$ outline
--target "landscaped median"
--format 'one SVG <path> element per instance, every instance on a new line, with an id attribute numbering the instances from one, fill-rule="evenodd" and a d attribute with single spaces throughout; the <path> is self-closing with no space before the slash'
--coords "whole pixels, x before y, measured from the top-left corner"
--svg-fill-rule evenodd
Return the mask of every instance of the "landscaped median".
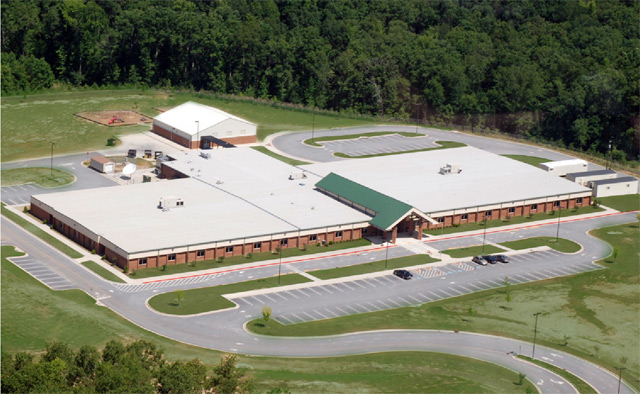
<path id="1" fill-rule="evenodd" d="M 509 249 L 519 250 L 530 249 L 545 246 L 563 253 L 573 253 L 577 252 L 582 248 L 579 244 L 567 239 L 551 237 L 534 237 L 515 241 L 511 241 L 497 244 Z M 479 255 L 498 254 L 506 250 L 490 244 L 483 245 L 485 246 L 480 245 L 468 247 L 445 250 L 441 252 L 455 258 L 464 258 Z"/>
<path id="2" fill-rule="evenodd" d="M 89 260 L 80 263 L 87 268 L 105 279 L 113 282 L 122 283 L 127 283 L 116 275 L 100 265 L 93 261 Z"/>
<path id="3" fill-rule="evenodd" d="M 390 259 L 386 261 L 382 260 L 373 262 L 323 270 L 313 271 L 307 272 L 310 274 L 320 279 L 324 280 L 365 274 L 400 268 L 404 268 L 441 261 L 426 255 L 414 255 L 412 256 Z"/>
<path id="4" fill-rule="evenodd" d="M 308 145 L 318 147 L 323 147 L 317 142 L 327 142 L 343 140 L 350 140 L 354 139 L 375 137 L 389 135 L 400 135 L 406 137 L 425 137 L 424 134 L 405 132 L 393 131 L 381 131 L 379 132 L 373 132 L 353 134 L 330 136 L 324 136 L 306 139 L 303 142 Z"/>
<path id="5" fill-rule="evenodd" d="M 223 295 L 263 289 L 275 287 L 309 282 L 311 280 L 299 274 L 287 274 L 277 277 L 273 277 L 219 286 L 188 290 L 176 290 L 172 292 L 157 295 L 149 299 L 148 303 L 150 307 L 159 312 L 167 314 L 180 315 L 189 315 L 225 309 L 235 307 L 234 303 L 223 297 Z"/>
<path id="6" fill-rule="evenodd" d="M 42 167 L 29 167 L 23 168 L 9 169 L 0 171 L 1 181 L 2 187 L 7 186 L 20 185 L 30 183 L 34 183 L 46 188 L 50 188 L 62 186 L 71 183 L 75 180 L 75 176 L 67 171 Z"/>

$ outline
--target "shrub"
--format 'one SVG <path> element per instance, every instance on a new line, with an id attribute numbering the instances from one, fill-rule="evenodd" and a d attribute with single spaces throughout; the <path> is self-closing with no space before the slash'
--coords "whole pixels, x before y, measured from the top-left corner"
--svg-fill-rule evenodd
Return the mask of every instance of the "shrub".
<path id="1" fill-rule="evenodd" d="M 167 264 L 164 264 L 161 269 L 163 272 L 166 271 L 167 267 Z"/>
<path id="2" fill-rule="evenodd" d="M 129 273 L 129 269 L 128 265 L 124 267 L 123 271 L 125 274 Z"/>
<path id="3" fill-rule="evenodd" d="M 23 209 L 24 214 L 25 213 L 29 213 L 29 209 L 26 205 Z"/>
<path id="4" fill-rule="evenodd" d="M 226 256 L 219 256 L 216 261 L 220 263 L 222 263 L 224 261 L 225 257 Z"/>
<path id="5" fill-rule="evenodd" d="M 247 259 L 251 259 L 252 257 L 252 253 L 248 252 L 250 253 L 245 254 L 245 258 Z"/>
<path id="6" fill-rule="evenodd" d="M 96 254 L 96 250 L 94 249 L 92 249 L 91 253 L 95 255 Z"/>
<path id="7" fill-rule="evenodd" d="M 307 247 L 305 243 L 303 243 L 300 248 L 301 251 L 306 251 Z"/>

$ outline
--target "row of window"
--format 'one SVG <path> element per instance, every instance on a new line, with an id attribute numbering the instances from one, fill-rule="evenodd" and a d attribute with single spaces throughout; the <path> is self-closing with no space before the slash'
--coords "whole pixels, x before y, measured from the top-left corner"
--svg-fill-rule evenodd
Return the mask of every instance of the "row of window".
<path id="1" fill-rule="evenodd" d="M 531 212 L 537 211 L 538 205 L 539 204 L 532 204 L 530 208 Z M 515 207 L 512 207 L 508 208 L 508 213 L 511 214 L 515 214 Z M 559 208 L 560 206 L 560 201 L 556 201 L 552 204 L 554 208 Z M 484 215 L 484 216 L 488 218 L 492 216 L 492 211 L 486 211 Z M 464 220 L 468 220 L 468 214 L 462 214 L 461 216 L 461 220 L 464 221 Z M 582 203 L 582 198 L 577 198 L 576 201 L 576 205 L 581 205 Z M 444 217 L 437 218 L 439 223 L 444 223 Z"/>
<path id="2" fill-rule="evenodd" d="M 262 247 L 262 242 L 256 242 L 253 244 L 254 250 L 260 250 Z M 197 257 L 205 257 L 205 250 L 198 250 L 196 253 Z M 280 246 L 288 246 L 288 239 L 280 239 Z M 168 254 L 168 261 L 176 261 L 176 254 Z M 141 265 L 147 265 L 147 258 L 140 258 L 138 264 Z M 309 235 L 309 242 L 313 242 L 317 241 L 317 235 Z M 225 250 L 226 253 L 233 253 L 234 246 L 227 246 Z M 344 232 L 341 231 L 335 231 L 335 238 L 341 238 Z"/>

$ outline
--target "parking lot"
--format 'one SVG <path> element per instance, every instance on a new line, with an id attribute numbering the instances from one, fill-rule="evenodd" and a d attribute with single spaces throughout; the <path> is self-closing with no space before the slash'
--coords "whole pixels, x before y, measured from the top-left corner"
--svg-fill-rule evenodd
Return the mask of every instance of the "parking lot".
<path id="1" fill-rule="evenodd" d="M 35 259 L 28 256 L 22 257 L 14 257 L 10 259 L 13 263 L 45 285 L 53 290 L 64 290 L 77 288 L 77 286 L 51 271 L 45 264 Z"/>
<path id="2" fill-rule="evenodd" d="M 37 185 L 33 184 L 22 184 L 24 185 L 6 186 L 1 188 L 2 201 L 8 205 L 22 205 L 29 204 L 31 195 L 36 194 L 42 193 L 45 189 Z"/>
<path id="3" fill-rule="evenodd" d="M 235 297 L 231 294 L 227 297 L 240 306 L 254 308 L 269 306 L 274 310 L 273 318 L 283 324 L 292 324 L 388 309 L 417 305 L 452 297 L 504 286 L 507 277 L 510 284 L 516 284 L 575 274 L 597 269 L 599 267 L 583 260 L 561 265 L 556 263 L 567 258 L 564 254 L 551 250 L 513 255 L 510 263 L 499 263 L 482 266 L 469 261 L 453 263 L 438 267 L 423 267 L 409 270 L 414 276 L 409 280 L 403 280 L 391 274 L 329 284 L 321 282 L 315 285 L 282 291 L 270 290 L 256 295 Z"/>
<path id="4" fill-rule="evenodd" d="M 317 143 L 322 145 L 329 151 L 333 153 L 340 152 L 350 156 L 359 156 L 406 151 L 437 147 L 432 137 L 427 136 L 411 137 L 407 137 L 396 134 L 373 137 L 368 137 L 348 140 L 326 141 Z"/>

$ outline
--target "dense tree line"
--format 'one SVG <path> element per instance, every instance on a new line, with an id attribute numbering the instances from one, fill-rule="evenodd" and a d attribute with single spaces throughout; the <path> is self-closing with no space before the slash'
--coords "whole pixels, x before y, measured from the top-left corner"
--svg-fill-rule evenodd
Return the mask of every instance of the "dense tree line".
<path id="1" fill-rule="evenodd" d="M 640 2 L 616 0 L 372 0 L 229 0 L 196 1 L 126 0 L 6 0 L 2 2 L 3 94 L 49 87 L 53 80 L 74 85 L 110 85 L 131 84 L 158 87 L 179 87 L 264 98 L 333 110 L 404 118 L 433 119 L 493 128 L 527 137 L 540 138 L 589 152 L 608 152 L 610 140 L 619 158 L 637 159 L 640 142 L 637 133 L 640 80 L 639 33 Z"/>
<path id="2" fill-rule="evenodd" d="M 251 382 L 247 377 L 244 370 L 237 367 L 237 357 L 229 355 L 223 357 L 220 363 L 211 371 L 199 360 L 167 362 L 162 351 L 151 342 L 139 340 L 126 346 L 112 339 L 101 352 L 92 346 L 82 346 L 76 353 L 64 343 L 55 341 L 47 345 L 45 353 L 38 360 L 31 354 L 22 352 L 12 355 L 2 352 L 1 391 L 5 393 L 138 393 L 180 394 L 197 393 L 243 394 L 251 391 Z M 276 388 L 270 392 L 283 393 Z"/>

